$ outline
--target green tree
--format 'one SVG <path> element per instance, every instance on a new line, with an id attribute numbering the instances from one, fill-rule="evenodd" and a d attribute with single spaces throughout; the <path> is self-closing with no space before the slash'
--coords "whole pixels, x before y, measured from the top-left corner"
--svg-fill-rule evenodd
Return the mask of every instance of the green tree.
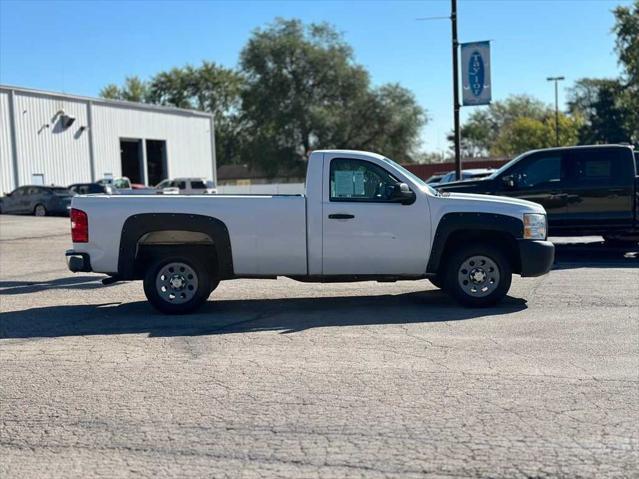
<path id="1" fill-rule="evenodd" d="M 570 111 L 581 115 L 585 120 L 580 132 L 580 143 L 598 143 L 639 142 L 639 0 L 635 0 L 631 6 L 625 7 L 620 6 L 614 10 L 615 24 L 613 31 L 616 35 L 615 51 L 617 52 L 623 75 L 616 79 L 602 79 L 586 78 L 578 80 L 570 91 L 568 103 Z"/>
<path id="2" fill-rule="evenodd" d="M 620 82 L 613 79 L 592 79 L 586 78 L 577 81 L 568 94 L 568 107 L 573 114 L 579 115 L 585 119 L 579 133 L 579 140 L 580 144 L 614 143 L 627 142 L 631 141 L 631 135 L 628 126 L 631 121 L 631 112 L 619 99 L 624 90 Z"/>
<path id="3" fill-rule="evenodd" d="M 542 123 L 550 116 L 554 116 L 554 111 L 549 106 L 538 100 L 527 95 L 513 95 L 504 100 L 494 102 L 486 108 L 475 109 L 461 128 L 461 137 L 462 157 L 480 157 L 497 154 L 503 154 L 504 146 L 494 149 L 498 139 L 505 129 L 509 129 L 508 136 L 513 134 L 520 129 L 509 127 L 521 119 L 530 119 Z M 455 140 L 451 134 L 448 138 L 451 143 Z M 530 122 L 522 122 L 520 126 Z"/>
<path id="4" fill-rule="evenodd" d="M 624 70 L 624 80 L 627 85 L 631 85 L 635 87 L 639 86 L 639 0 L 635 0 L 633 4 L 627 7 L 621 6 L 617 7 L 614 11 L 616 22 L 613 30 L 617 36 L 616 41 L 616 50 L 619 56 L 619 61 Z"/>
<path id="5" fill-rule="evenodd" d="M 211 112 L 214 117 L 216 140 L 216 154 L 219 164 L 240 162 L 240 139 L 242 134 L 239 122 L 240 92 L 243 82 L 241 74 L 234 70 L 219 66 L 214 63 L 204 61 L 200 67 L 187 66 L 158 73 L 146 83 L 135 77 L 127 77 L 123 86 L 108 85 L 99 94 L 104 98 L 143 102 Z"/>
<path id="6" fill-rule="evenodd" d="M 117 85 L 113 84 L 108 84 L 100 90 L 100 96 L 107 99 L 116 100 L 120 99 L 121 92 L 120 94 L 120 89 Z"/>
<path id="7" fill-rule="evenodd" d="M 625 127 L 633 141 L 639 143 L 639 0 L 635 0 L 631 6 L 626 7 L 620 6 L 614 10 L 616 21 L 614 29 L 616 36 L 616 51 L 619 57 L 619 62 L 623 69 L 623 74 L 621 80 L 622 89 L 619 98 L 619 104 L 628 111 L 625 118 Z"/>
<path id="8" fill-rule="evenodd" d="M 314 148 L 343 148 L 374 149 L 393 156 L 400 161 L 410 161 L 418 142 L 419 129 L 426 123 L 425 113 L 417 104 L 413 95 L 399 85 L 385 85 L 372 90 L 367 70 L 354 62 L 352 49 L 329 24 L 304 25 L 301 21 L 277 19 L 271 26 L 255 31 L 241 54 L 240 63 L 246 78 L 246 86 L 242 93 L 242 109 L 243 119 L 253 135 L 248 145 L 250 157 L 255 159 L 263 167 L 272 172 L 279 166 L 291 167 L 300 164 Z"/>
<path id="9" fill-rule="evenodd" d="M 113 84 L 109 84 L 101 90 L 100 95 L 104 98 L 136 102 L 146 102 L 148 98 L 148 85 L 137 76 L 130 77 L 126 77 L 124 84 L 121 88 Z"/>
<path id="10" fill-rule="evenodd" d="M 266 28 L 254 32 L 241 54 L 239 71 L 222 67 L 207 61 L 198 67 L 187 66 L 158 73 L 145 83 L 135 77 L 127 78 L 123 86 L 107 85 L 100 93 L 105 98 L 121 99 L 209 111 L 214 115 L 216 132 L 216 151 L 219 163 L 244 162 L 261 166 L 272 174 L 282 167 L 303 169 L 303 161 L 311 151 L 318 148 L 348 148 L 380 151 L 402 162 L 414 161 L 420 130 L 426 122 L 426 115 L 411 92 L 394 83 L 371 88 L 368 72 L 354 61 L 352 49 L 329 24 L 304 25 L 300 20 L 279 20 Z"/>
<path id="11" fill-rule="evenodd" d="M 212 113 L 214 118 L 216 138 L 216 155 L 219 164 L 236 163 L 240 161 L 240 151 L 242 132 L 240 121 L 240 94 L 243 83 L 242 75 L 237 71 L 217 65 L 212 62 L 204 61 L 200 67 L 187 66 L 180 68 L 174 68 L 167 72 L 160 72 L 150 80 L 148 98 L 150 102 L 158 104 L 205 111 Z"/>
<path id="12" fill-rule="evenodd" d="M 554 115 L 548 115 L 542 119 L 527 117 L 519 117 L 505 125 L 500 131 L 491 149 L 492 154 L 499 156 L 513 157 L 526 151 L 536 149 L 554 147 L 557 140 L 555 119 Z M 579 132 L 581 124 L 579 117 L 574 117 L 559 113 L 559 144 L 563 146 L 578 144 Z"/>

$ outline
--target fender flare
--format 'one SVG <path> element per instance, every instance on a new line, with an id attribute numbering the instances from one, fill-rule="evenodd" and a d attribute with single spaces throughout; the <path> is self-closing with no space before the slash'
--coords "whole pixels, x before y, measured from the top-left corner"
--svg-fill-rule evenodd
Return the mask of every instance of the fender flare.
<path id="1" fill-rule="evenodd" d="M 442 260 L 442 256 L 449 238 L 454 233 L 465 230 L 505 233 L 511 236 L 515 240 L 523 238 L 523 220 L 512 216 L 500 214 L 463 212 L 461 213 L 447 213 L 440 220 L 434 237 L 427 269 L 427 273 L 437 273 Z"/>
<path id="2" fill-rule="evenodd" d="M 232 253 L 229 233 L 225 223 L 216 218 L 204 215 L 171 213 L 145 213 L 130 216 L 125 221 L 121 232 L 118 262 L 118 276 L 124 279 L 133 279 L 135 275 L 135 261 L 138 250 L 138 243 L 141 237 L 150 232 L 177 230 L 202 233 L 206 234 L 212 239 L 215 246 L 218 260 L 218 272 L 220 280 L 233 277 L 233 266 Z"/>

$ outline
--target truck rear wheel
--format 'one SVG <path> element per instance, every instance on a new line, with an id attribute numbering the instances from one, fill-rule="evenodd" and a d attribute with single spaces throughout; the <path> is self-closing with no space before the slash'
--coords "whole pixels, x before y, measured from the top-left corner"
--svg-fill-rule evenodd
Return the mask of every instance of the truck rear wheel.
<path id="1" fill-rule="evenodd" d="M 447 264 L 445 282 L 447 291 L 464 306 L 473 307 L 481 307 L 494 305 L 505 297 L 510 287 L 512 278 L 512 268 L 506 257 L 497 249 L 489 245 L 479 244 L 462 247 L 454 253 Z"/>
<path id="2" fill-rule="evenodd" d="M 144 282 L 144 291 L 149 302 L 159 311 L 168 314 L 183 314 L 195 311 L 205 302 L 216 284 L 212 281 L 210 273 L 197 259 L 187 255 L 178 255 L 159 258 L 151 262 L 145 273 Z"/>

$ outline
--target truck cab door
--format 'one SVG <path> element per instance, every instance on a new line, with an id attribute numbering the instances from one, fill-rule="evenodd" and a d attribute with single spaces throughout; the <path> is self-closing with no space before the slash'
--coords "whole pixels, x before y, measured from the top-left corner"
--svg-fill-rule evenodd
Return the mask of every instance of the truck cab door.
<path id="1" fill-rule="evenodd" d="M 419 275 L 425 273 L 430 249 L 430 225 L 427 199 L 422 195 L 417 195 L 413 204 L 403 204 L 391 198 L 391 192 L 401 181 L 380 164 L 361 159 L 327 156 L 324 162 L 324 183 L 322 195 L 323 232 L 322 271 L 323 276 L 340 275 Z"/>
<path id="2" fill-rule="evenodd" d="M 621 229 L 632 228 L 634 220 L 634 212 L 635 176 L 632 153 L 628 147 L 591 147 L 571 150 L 568 155 L 569 176 L 566 191 L 569 196 L 578 199 L 567 204 L 566 224 L 576 229 L 598 229 L 604 232 L 610 228 Z"/>
<path id="3" fill-rule="evenodd" d="M 509 196 L 534 202 L 543 206 L 547 213 L 550 227 L 561 227 L 567 211 L 567 205 L 574 200 L 564 189 L 566 185 L 566 163 L 563 151 L 552 150 L 534 153 L 518 162 L 511 168 L 503 173 L 496 181 L 497 189 L 496 195 Z"/>

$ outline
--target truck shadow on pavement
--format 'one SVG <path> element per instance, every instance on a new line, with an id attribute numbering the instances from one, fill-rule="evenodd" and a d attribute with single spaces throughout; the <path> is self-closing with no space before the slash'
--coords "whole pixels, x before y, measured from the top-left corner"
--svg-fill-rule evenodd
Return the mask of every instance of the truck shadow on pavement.
<path id="1" fill-rule="evenodd" d="M 92 275 L 94 276 L 73 276 L 41 281 L 0 281 L 0 295 L 12 295 L 33 293 L 45 290 L 56 289 L 92 289 L 102 287 L 101 280 L 103 276 Z"/>
<path id="2" fill-rule="evenodd" d="M 611 247 L 606 245 L 602 242 L 586 242 L 582 243 L 555 244 L 555 261 L 553 269 L 596 268 L 639 268 L 639 247 L 632 246 L 624 247 Z"/>
<path id="3" fill-rule="evenodd" d="M 157 313 L 145 302 L 54 306 L 4 313 L 0 324 L 0 339 L 23 338 L 47 338 L 75 336 L 147 333 L 151 337 L 191 336 L 245 333 L 249 332 L 272 331 L 286 334 L 324 327 L 365 326 L 456 321 L 514 313 L 528 308 L 524 299 L 508 297 L 497 307 L 478 309 L 467 309 L 459 306 L 439 289 L 395 295 L 236 300 L 211 300 L 195 314 L 180 316 L 168 316 Z"/>

